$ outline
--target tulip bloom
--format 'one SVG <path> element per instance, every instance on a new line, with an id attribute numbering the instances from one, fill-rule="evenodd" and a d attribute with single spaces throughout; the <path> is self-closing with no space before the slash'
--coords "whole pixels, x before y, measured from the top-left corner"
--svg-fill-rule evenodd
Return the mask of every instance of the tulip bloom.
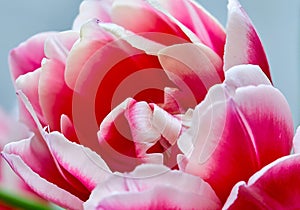
<path id="1" fill-rule="evenodd" d="M 132 0 L 128 1 L 116 0 L 85 0 L 81 5 L 79 14 L 74 22 L 73 30 L 64 32 L 52 32 L 37 34 L 10 52 L 10 66 L 20 100 L 20 118 L 34 133 L 19 142 L 6 145 L 2 154 L 13 169 L 33 190 L 46 199 L 66 208 L 73 209 L 128 206 L 127 208 L 149 207 L 158 208 L 169 206 L 176 208 L 195 208 L 202 206 L 208 209 L 221 208 L 235 183 L 242 180 L 246 181 L 251 175 L 279 157 L 289 154 L 292 145 L 293 127 L 290 110 L 282 94 L 272 86 L 268 63 L 260 40 L 249 18 L 236 0 L 229 0 L 227 32 L 204 8 L 191 0 Z M 138 173 L 151 176 L 156 171 L 169 170 L 166 174 L 136 181 L 130 179 Z M 133 200 L 127 203 L 132 196 L 143 197 L 145 202 Z M 175 201 L 165 193 L 170 190 L 179 201 Z M 191 197 L 191 202 L 182 201 L 181 195 Z M 178 186 L 171 186 L 175 179 Z M 158 199 L 153 203 L 150 199 Z"/>

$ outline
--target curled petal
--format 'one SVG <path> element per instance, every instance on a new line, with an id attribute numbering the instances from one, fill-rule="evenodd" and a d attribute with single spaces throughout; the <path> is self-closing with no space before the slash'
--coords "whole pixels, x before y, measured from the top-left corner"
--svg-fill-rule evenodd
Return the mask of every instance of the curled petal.
<path id="1" fill-rule="evenodd" d="M 237 0 L 230 0 L 228 6 L 228 12 L 227 33 L 226 43 L 225 47 L 224 64 L 224 69 L 227 70 L 236 65 L 245 64 L 250 64 L 259 65 L 260 67 L 271 81 L 270 71 L 268 61 L 261 42 L 253 25 L 251 21 Z"/>
<path id="2" fill-rule="evenodd" d="M 146 164 L 138 167 L 132 172 L 124 174 L 116 174 L 111 176 L 106 182 L 101 185 L 98 185 L 92 193 L 90 198 L 84 205 L 84 209 L 96 209 L 100 208 L 109 209 L 163 209 L 167 208 L 178 209 L 196 209 L 200 206 L 204 209 L 215 209 L 220 208 L 220 202 L 219 200 L 209 185 L 200 178 L 178 171 L 171 171 L 167 168 L 163 166 Z"/>
<path id="3" fill-rule="evenodd" d="M 300 155 L 298 154 L 283 157 L 269 164 L 253 175 L 249 180 L 247 184 L 244 182 L 240 182 L 235 185 L 230 195 L 223 208 L 224 209 L 296 209 L 300 208 L 299 200 L 300 190 L 299 182 L 297 181 L 300 175 Z"/>

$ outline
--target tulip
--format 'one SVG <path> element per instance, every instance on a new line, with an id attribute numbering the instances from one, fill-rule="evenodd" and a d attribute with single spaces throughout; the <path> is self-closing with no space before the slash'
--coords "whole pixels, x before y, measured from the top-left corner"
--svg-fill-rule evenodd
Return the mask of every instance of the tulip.
<path id="1" fill-rule="evenodd" d="M 81 5 L 79 14 L 74 22 L 72 30 L 63 32 L 50 32 L 37 34 L 11 51 L 9 60 L 15 87 L 19 96 L 20 118 L 32 131 L 31 135 L 15 143 L 7 144 L 1 153 L 13 170 L 40 196 L 65 208 L 76 209 L 104 204 L 113 207 L 125 205 L 126 197 L 131 198 L 131 193 L 121 198 L 125 187 L 120 186 L 127 174 L 134 175 L 139 171 L 151 175 L 153 169 L 166 167 L 173 170 L 158 178 L 138 181 L 136 186 L 145 186 L 145 191 L 140 191 L 140 196 L 145 195 L 145 204 L 159 208 L 166 202 L 175 207 L 189 208 L 201 205 L 195 201 L 203 195 L 203 205 L 209 209 L 218 208 L 226 199 L 236 182 L 248 179 L 251 175 L 279 157 L 289 154 L 292 145 L 293 127 L 290 110 L 282 94 L 272 86 L 269 67 L 265 53 L 259 38 L 249 18 L 236 0 L 229 0 L 227 32 L 204 8 L 191 0 L 151 0 L 109 1 L 84 0 Z M 149 194 L 167 192 L 175 177 L 183 189 L 195 184 L 195 188 L 187 189 L 181 193 L 194 196 L 193 202 L 175 202 L 166 195 L 159 199 Z M 114 184 L 121 201 L 109 200 L 112 192 L 106 187 Z M 180 197 L 180 189 L 175 187 L 174 196 Z M 128 204 L 128 208 L 142 205 L 134 202 Z M 151 198 L 158 199 L 158 204 L 150 203 Z M 162 181 L 167 179 L 171 179 L 166 184 Z M 116 174 L 124 177 L 116 179 Z M 202 189 L 209 193 L 205 196 Z M 247 164 L 247 169 L 240 169 Z"/>

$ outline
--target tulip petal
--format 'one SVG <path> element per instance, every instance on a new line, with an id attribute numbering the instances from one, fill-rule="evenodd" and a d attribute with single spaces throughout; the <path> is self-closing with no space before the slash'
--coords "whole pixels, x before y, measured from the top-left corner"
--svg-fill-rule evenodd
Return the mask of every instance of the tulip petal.
<path id="1" fill-rule="evenodd" d="M 262 84 L 267 85 L 272 85 L 270 81 L 267 77 L 262 71 L 260 67 L 255 65 L 248 64 L 246 65 L 238 65 L 231 68 L 230 71 L 226 71 L 225 74 L 225 81 L 226 87 L 234 93 L 237 88 L 248 86 L 257 86 Z"/>
<path id="2" fill-rule="evenodd" d="M 33 190 L 44 198 L 61 206 L 66 208 L 75 209 L 82 209 L 82 204 L 84 202 L 66 190 L 62 189 L 54 184 L 41 177 L 38 173 L 34 172 L 23 160 L 20 156 L 14 154 L 10 154 L 3 151 L 2 155 L 10 165 L 12 168 Z"/>
<path id="3" fill-rule="evenodd" d="M 240 183 L 236 184 L 231 193 L 223 208 L 227 209 L 299 209 L 300 207 L 299 201 L 300 193 L 300 188 L 298 180 L 300 175 L 300 157 L 299 153 L 294 155 L 290 155 L 281 158 L 275 161 L 263 168 L 252 176 L 247 183 Z"/>
<path id="4" fill-rule="evenodd" d="M 155 32 L 168 34 L 177 36 L 184 39 L 189 41 L 191 40 L 200 41 L 191 31 L 169 14 L 166 14 L 157 8 L 161 6 L 157 6 L 158 2 L 152 3 L 154 2 L 139 0 L 134 0 L 126 1 L 118 0 L 113 3 L 111 16 L 113 22 L 124 27 L 125 28 L 138 34 L 140 33 Z M 163 39 L 157 41 L 164 43 Z M 136 21 L 137 18 L 141 21 Z"/>
<path id="5" fill-rule="evenodd" d="M 11 143 L 6 146 L 4 151 L 9 154 L 11 153 L 19 156 L 33 171 L 37 173 L 43 178 L 52 183 L 54 183 L 61 188 L 66 190 L 76 196 L 82 200 L 86 200 L 90 193 L 82 184 L 67 171 L 58 164 L 58 162 L 53 155 L 46 140 L 49 134 L 43 129 L 27 97 L 19 90 L 18 94 L 20 98 L 26 107 L 28 111 L 31 115 L 36 124 L 37 130 L 36 136 L 33 135 L 29 138 L 15 143 Z"/>
<path id="6" fill-rule="evenodd" d="M 111 171 L 103 160 L 94 152 L 89 149 L 75 143 L 73 143 L 66 139 L 63 135 L 58 132 L 52 132 L 46 136 L 46 140 L 50 148 L 52 154 L 57 162 L 65 169 L 84 185 L 88 190 L 92 190 L 96 185 L 104 181 Z M 75 160 L 74 157 L 78 157 Z"/>
<path id="7" fill-rule="evenodd" d="M 39 103 L 38 87 L 39 85 L 41 68 L 39 68 L 33 72 L 29 72 L 23 75 L 21 75 L 17 78 L 15 83 L 16 85 L 16 89 L 17 91 L 21 90 L 29 98 L 32 103 L 33 108 L 37 114 L 38 118 L 43 125 L 46 125 L 47 123 L 43 115 L 41 107 Z M 19 109 L 20 121 L 24 123 L 33 131 L 37 130 L 36 125 L 30 114 L 20 99 L 19 100 Z"/>
<path id="8" fill-rule="evenodd" d="M 203 44 L 214 50 L 220 57 L 223 57 L 224 52 L 225 38 L 226 37 L 225 32 L 221 24 L 210 14 L 202 7 L 194 1 L 184 0 L 159 0 L 162 6 L 173 16 L 187 27 L 199 37 Z"/>
<path id="9" fill-rule="evenodd" d="M 41 67 L 41 62 L 44 57 L 45 57 L 44 50 L 44 43 L 47 38 L 51 35 L 55 34 L 55 32 L 44 32 L 46 33 L 41 33 L 34 36 L 30 38 L 26 41 L 22 43 L 16 48 L 11 51 L 9 55 L 9 64 L 11 71 L 12 76 L 14 80 L 18 78 L 21 75 L 23 75 L 29 72 L 31 72 Z"/>
<path id="10" fill-rule="evenodd" d="M 98 185 L 92 193 L 90 198 L 84 205 L 84 209 L 95 209 L 99 208 L 110 209 L 164 209 L 168 208 L 177 209 L 196 209 L 200 206 L 204 209 L 215 209 L 220 208 L 220 202 L 210 186 L 201 179 L 197 177 L 177 171 L 169 171 L 169 169 L 164 166 L 146 164 L 138 167 L 132 172 L 127 174 L 120 174 L 112 175 L 106 182 L 101 185 Z"/>
<path id="11" fill-rule="evenodd" d="M 73 29 L 76 30 L 80 30 L 81 26 L 83 25 L 90 20 L 96 18 L 102 22 L 111 22 L 111 16 L 110 18 L 111 12 L 112 0 L 100 0 L 102 1 L 96 0 L 86 0 L 82 2 L 80 6 L 80 10 L 78 15 L 74 21 L 73 25 Z"/>
<path id="12" fill-rule="evenodd" d="M 245 64 L 250 64 L 259 65 L 260 67 L 271 81 L 270 71 L 268 61 L 261 42 L 253 25 L 251 21 L 237 0 L 229 0 L 228 8 L 228 12 L 227 33 L 226 43 L 225 47 L 224 64 L 224 69 L 227 70 L 236 65 Z"/>
<path id="13" fill-rule="evenodd" d="M 188 172 L 202 177 L 205 181 L 209 182 L 221 200 L 224 202 L 232 187 L 237 181 L 246 180 L 256 171 L 279 157 L 289 154 L 293 136 L 293 125 L 290 110 L 284 96 L 277 90 L 269 85 L 249 86 L 237 88 L 234 95 L 228 93 L 226 85 L 216 85 L 210 89 L 206 98 L 203 102 L 198 105 L 195 109 L 191 128 L 178 140 L 179 147 L 184 153 L 188 160 L 184 170 Z M 247 168 L 243 167 L 246 163 Z"/>
<path id="14" fill-rule="evenodd" d="M 134 100 L 129 98 L 112 110 L 103 120 L 101 124 L 99 129 L 98 136 L 99 143 L 101 150 L 97 151 L 113 171 L 128 171 L 132 170 L 137 165 L 141 163 L 140 159 L 136 157 L 135 145 L 133 141 L 131 141 L 132 138 L 130 133 L 130 129 L 127 121 L 124 115 L 125 111 L 130 104 L 134 103 Z"/>
<path id="15" fill-rule="evenodd" d="M 222 82 L 224 78 L 224 73 L 222 69 L 222 62 L 221 58 L 210 49 L 203 45 L 185 44 L 178 44 L 180 45 L 175 45 L 165 48 L 158 53 L 159 60 L 169 78 L 179 87 L 180 91 L 175 93 L 177 94 L 172 97 L 176 99 L 179 106 L 185 109 L 192 108 L 194 107 L 203 100 L 209 88 L 218 83 Z M 185 56 L 188 54 L 190 56 Z"/>
<path id="16" fill-rule="evenodd" d="M 39 101 L 43 111 L 43 115 L 47 120 L 51 130 L 60 131 L 60 120 L 62 113 L 68 116 L 72 116 L 72 92 L 67 86 L 64 81 L 64 65 L 56 60 L 48 60 L 43 64 L 40 77 L 39 88 L 38 86 L 39 92 Z"/>
<path id="17" fill-rule="evenodd" d="M 76 203 L 81 200 L 77 197 L 75 197 L 76 191 L 66 183 L 57 169 L 46 146 L 33 136 L 29 137 L 31 138 L 8 144 L 4 148 L 2 154 L 15 172 L 23 179 L 25 183 L 29 185 L 35 192 L 46 199 L 60 203 L 61 201 L 61 194 L 58 193 L 57 198 L 55 192 L 62 192 L 66 193 L 66 198 L 68 199 L 72 198 Z M 51 191 L 48 196 L 48 189 L 44 186 L 49 184 L 53 191 L 54 195 L 53 196 Z M 29 178 L 32 174 L 33 179 Z M 53 189 L 53 184 L 56 187 Z M 34 181 L 37 176 L 36 182 Z M 47 197 L 50 195 L 52 197 Z"/>
<path id="18" fill-rule="evenodd" d="M 74 31 L 65 31 L 49 36 L 49 37 L 45 42 L 45 48 L 44 46 L 45 55 L 48 59 L 52 59 L 62 62 L 60 63 L 65 63 L 67 57 L 69 52 L 73 46 L 75 42 L 79 39 L 79 33 Z"/>
<path id="19" fill-rule="evenodd" d="M 69 116 L 72 120 L 72 97 L 73 93 L 66 83 L 64 77 L 66 56 L 67 58 L 69 51 L 78 37 L 78 35 L 76 32 L 68 31 L 49 37 L 45 44 L 45 53 L 48 59 L 43 63 L 40 78 L 38 90 L 39 96 L 39 103 L 42 107 L 43 115 L 47 120 L 51 130 L 60 131 L 60 119 L 62 114 Z"/>
<path id="20" fill-rule="evenodd" d="M 179 120 L 162 109 L 155 104 L 149 104 L 149 105 L 145 102 L 137 102 L 129 105 L 125 111 L 125 116 L 128 121 L 133 142 L 135 146 L 136 156 L 147 162 L 148 154 L 162 154 L 164 158 L 164 164 L 170 167 L 174 167 L 177 165 L 176 158 L 179 151 L 176 144 L 182 128 L 181 123 Z"/>
<path id="21" fill-rule="evenodd" d="M 95 52 L 106 44 L 114 40 L 114 37 L 109 33 L 100 27 L 97 20 L 93 19 L 82 26 L 80 34 L 81 34 L 80 41 L 74 45 L 68 56 L 66 63 L 65 76 L 65 80 L 68 86 L 72 89 L 74 89 L 76 85 L 76 81 L 82 70 L 82 68 L 89 59 Z"/>

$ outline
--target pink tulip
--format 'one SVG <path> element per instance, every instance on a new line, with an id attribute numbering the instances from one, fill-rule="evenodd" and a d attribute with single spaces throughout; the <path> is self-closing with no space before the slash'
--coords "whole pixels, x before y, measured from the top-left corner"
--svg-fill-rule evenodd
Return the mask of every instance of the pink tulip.
<path id="1" fill-rule="evenodd" d="M 107 205 L 113 207 L 122 206 L 126 200 L 132 196 L 131 192 L 121 198 L 125 188 L 121 184 L 124 178 L 115 178 L 115 173 L 133 174 L 140 170 L 147 174 L 156 168 L 152 164 L 165 165 L 175 170 L 153 180 L 140 180 L 136 186 L 145 186 L 145 191 L 140 191 L 140 196 L 145 195 L 145 204 L 159 208 L 165 202 L 175 207 L 189 208 L 201 205 L 195 201 L 203 196 L 203 205 L 209 209 L 218 208 L 226 199 L 235 183 L 242 180 L 247 180 L 251 175 L 279 157 L 289 154 L 291 147 L 293 128 L 290 110 L 283 96 L 271 85 L 269 67 L 261 42 L 250 20 L 236 0 L 228 0 L 229 15 L 226 34 L 221 25 L 206 11 L 192 0 L 132 0 L 128 1 L 114 0 L 84 0 L 81 6 L 72 31 L 37 34 L 10 52 L 10 65 L 20 103 L 20 118 L 35 134 L 15 143 L 7 144 L 1 153 L 13 169 L 33 190 L 46 199 L 63 207 L 73 209 L 82 209 L 84 205 Z M 175 178 L 185 182 L 178 184 L 187 191 L 174 187 L 174 196 L 193 194 L 194 202 L 176 202 L 164 194 L 154 205 L 150 200 L 153 192 L 162 193 L 169 189 Z M 114 182 L 119 196 L 111 198 L 112 191 L 105 188 Z M 128 203 L 128 208 L 139 208 L 141 203 Z M 162 182 L 170 177 L 170 182 Z M 205 196 L 202 189 L 209 193 Z"/>

